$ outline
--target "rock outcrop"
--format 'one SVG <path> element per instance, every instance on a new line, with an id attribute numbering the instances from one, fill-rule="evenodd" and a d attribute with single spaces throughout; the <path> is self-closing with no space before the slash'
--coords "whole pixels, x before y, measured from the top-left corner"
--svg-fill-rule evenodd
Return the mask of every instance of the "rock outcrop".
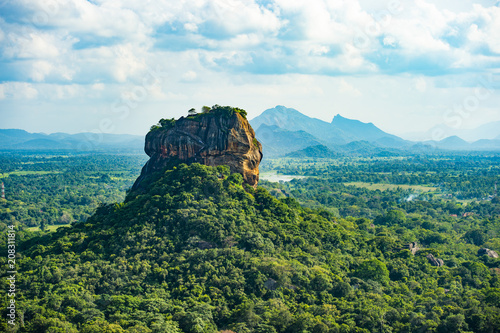
<path id="1" fill-rule="evenodd" d="M 428 254 L 426 257 L 431 265 L 435 266 L 440 267 L 444 265 L 444 261 L 441 259 L 435 258 L 432 254 Z"/>
<path id="2" fill-rule="evenodd" d="M 486 255 L 491 258 L 497 258 L 499 257 L 498 253 L 494 251 L 487 248 L 482 248 L 478 250 L 478 255 Z"/>
<path id="3" fill-rule="evenodd" d="M 408 248 L 414 256 L 420 249 L 421 248 L 419 248 L 417 243 L 415 242 L 411 242 L 413 243 L 408 244 Z"/>
<path id="4" fill-rule="evenodd" d="M 239 112 L 244 110 L 216 106 L 206 113 L 183 117 L 175 121 L 171 120 L 163 122 L 163 126 L 153 126 L 152 130 L 147 134 L 145 141 L 145 152 L 150 158 L 143 168 L 140 176 L 135 183 L 133 189 L 141 187 L 141 183 L 146 176 L 160 170 L 173 163 L 181 162 L 189 164 L 198 163 L 210 166 L 228 165 L 232 173 L 240 173 L 247 184 L 256 187 L 259 179 L 259 164 L 263 157 L 261 144 L 256 140 L 254 131 L 243 114 Z"/>

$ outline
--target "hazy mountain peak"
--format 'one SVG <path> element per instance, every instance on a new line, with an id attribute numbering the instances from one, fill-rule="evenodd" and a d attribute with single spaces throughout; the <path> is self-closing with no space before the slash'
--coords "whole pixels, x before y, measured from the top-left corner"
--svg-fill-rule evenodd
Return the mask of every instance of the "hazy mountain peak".
<path id="1" fill-rule="evenodd" d="M 377 127 L 371 122 L 367 123 L 359 120 L 347 118 L 339 114 L 337 114 L 332 120 L 331 124 L 339 123 L 341 122 L 346 123 L 359 124 L 360 126 L 365 125 L 369 125 L 375 127 Z"/>
<path id="2" fill-rule="evenodd" d="M 286 107 L 282 105 L 277 105 L 276 107 L 266 110 L 260 115 L 249 121 L 253 128 L 257 129 L 258 134 L 264 132 L 258 130 L 262 126 L 276 126 L 287 131 L 296 133 L 302 131 L 307 133 L 315 138 L 317 142 L 326 143 L 328 146 L 345 144 L 350 142 L 364 140 L 370 142 L 376 142 L 377 145 L 393 147 L 400 147 L 407 144 L 405 141 L 393 135 L 387 133 L 381 130 L 372 123 L 365 123 L 358 120 L 350 119 L 344 117 L 338 114 L 334 117 L 331 123 L 305 115 L 295 109 Z M 277 144 L 272 142 L 272 135 L 268 138 L 262 138 L 264 147 L 273 147 Z M 282 143 L 286 143 L 285 139 Z M 279 150 L 283 150 L 282 146 Z"/>
<path id="3" fill-rule="evenodd" d="M 440 143 L 448 143 L 459 144 L 468 145 L 468 142 L 467 142 L 461 138 L 455 135 L 451 136 L 450 136 L 441 140 Z"/>
<path id="4" fill-rule="evenodd" d="M 277 105 L 276 107 L 265 110 L 259 117 L 262 116 L 275 115 L 273 116 L 280 115 L 292 116 L 301 117 L 308 117 L 300 112 L 298 110 L 281 105 Z"/>
<path id="5" fill-rule="evenodd" d="M 275 125 L 281 128 L 293 131 L 302 130 L 306 131 L 310 130 L 321 131 L 325 131 L 329 130 L 329 124 L 319 119 L 308 117 L 295 109 L 286 107 L 281 105 L 279 105 L 273 108 L 265 110 L 262 114 L 252 119 L 250 123 L 254 129 L 258 129 L 262 124 L 271 125 Z"/>
<path id="6" fill-rule="evenodd" d="M 336 114 L 332 120 L 332 122 L 336 120 L 342 120 L 346 119 L 347 120 L 351 120 L 347 118 L 342 116 L 341 114 L 337 114 L 337 116 Z"/>

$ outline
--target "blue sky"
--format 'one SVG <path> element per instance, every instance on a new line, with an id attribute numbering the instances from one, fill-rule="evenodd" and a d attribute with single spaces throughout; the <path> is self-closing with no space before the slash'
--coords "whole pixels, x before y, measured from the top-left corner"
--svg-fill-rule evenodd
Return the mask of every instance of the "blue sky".
<path id="1" fill-rule="evenodd" d="M 500 119 L 500 10 L 498 1 L 439 0 L 433 1 L 303 0 L 218 0 L 164 1 L 0 0 L 0 128 L 21 128 L 33 132 L 98 132 L 144 134 L 158 119 L 184 116 L 190 108 L 216 104 L 237 106 L 247 110 L 251 118 L 278 104 L 294 108 L 310 116 L 329 121 L 337 114 L 375 124 L 386 131 L 400 135 L 410 132 L 425 131 L 440 123 L 453 128 L 469 128 Z"/>

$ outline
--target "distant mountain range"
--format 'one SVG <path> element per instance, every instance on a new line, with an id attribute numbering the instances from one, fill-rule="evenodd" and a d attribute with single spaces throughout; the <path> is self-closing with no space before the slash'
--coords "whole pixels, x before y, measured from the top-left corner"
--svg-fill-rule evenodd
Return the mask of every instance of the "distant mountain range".
<path id="1" fill-rule="evenodd" d="M 456 136 L 468 142 L 475 142 L 481 140 L 500 140 L 500 121 L 496 121 L 485 124 L 473 129 L 459 129 L 448 126 L 444 124 L 438 125 L 425 132 L 416 132 L 405 135 L 409 140 L 420 141 L 432 140 L 435 133 L 439 133 L 439 137 L 449 137 Z"/>
<path id="2" fill-rule="evenodd" d="M 0 129 L 0 149 L 5 150 L 68 150 L 91 151 L 121 150 L 134 151 L 142 151 L 144 146 L 144 137 L 140 136 L 124 134 L 83 133 L 74 134 L 60 133 L 47 134 L 41 133 L 30 133 L 26 131 L 18 129 Z"/>
<path id="3" fill-rule="evenodd" d="M 436 147 L 440 149 L 453 150 L 500 150 L 500 139 L 492 139 L 494 140 L 483 139 L 470 143 L 457 136 L 451 136 L 439 141 L 435 141 L 431 140 L 422 142 L 424 144 Z"/>
<path id="4" fill-rule="evenodd" d="M 373 124 L 345 118 L 337 114 L 330 123 L 314 118 L 309 117 L 294 109 L 283 106 L 277 106 L 274 108 L 266 110 L 260 115 L 249 122 L 256 131 L 256 136 L 263 145 L 265 153 L 269 155 L 283 155 L 309 147 L 316 146 L 325 147 L 333 152 L 344 152 L 369 151 L 373 153 L 379 153 L 388 148 L 399 148 L 412 146 L 412 142 L 404 140 L 394 135 L 384 132 Z M 363 142 L 349 148 L 348 143 Z M 296 154 L 304 154 L 303 151 Z"/>
<path id="5" fill-rule="evenodd" d="M 261 125 L 275 126 L 288 131 L 304 131 L 329 144 L 345 144 L 354 141 L 364 140 L 368 141 L 389 140 L 394 140 L 402 143 L 404 140 L 396 136 L 384 132 L 371 123 L 364 123 L 360 121 L 345 118 L 339 115 L 335 116 L 331 123 L 318 119 L 309 117 L 292 108 L 287 108 L 284 106 L 277 106 L 274 108 L 266 110 L 260 115 L 250 121 L 251 124 L 254 129 L 259 129 Z"/>
<path id="6" fill-rule="evenodd" d="M 420 151 L 424 153 L 435 149 L 446 150 L 500 150 L 500 122 L 489 123 L 472 130 L 455 130 L 441 126 L 434 129 L 444 134 L 445 138 L 439 141 L 431 140 L 433 131 L 419 135 L 423 140 L 409 141 L 383 131 L 371 123 L 366 123 L 336 115 L 331 122 L 309 117 L 294 109 L 283 106 L 277 106 L 266 110 L 260 115 L 251 120 L 250 123 L 256 132 L 257 139 L 262 143 L 265 156 L 323 157 L 349 154 L 355 156 L 391 156 L 400 154 L 406 151 Z M 127 151 L 143 151 L 144 143 L 144 136 L 121 134 L 107 134 L 85 133 L 72 134 L 60 133 L 47 134 L 41 133 L 31 133 L 17 129 L 0 129 L 0 150 L 57 150 L 104 151 L 114 150 Z M 447 134 L 457 132 L 461 135 Z M 419 136 L 413 132 L 414 137 Z"/>
<path id="7" fill-rule="evenodd" d="M 500 150 L 500 122 L 488 124 L 480 128 L 479 131 L 485 131 L 490 139 L 483 139 L 470 143 L 457 136 L 451 136 L 439 141 L 428 140 L 421 142 L 409 141 L 383 131 L 371 123 L 366 123 L 336 115 L 330 123 L 314 118 L 309 117 L 294 109 L 283 106 L 278 106 L 267 110 L 249 122 L 256 131 L 256 136 L 263 145 L 265 156 L 301 156 L 306 157 L 331 156 L 335 154 L 367 155 L 376 156 L 388 156 L 400 153 L 406 150 L 414 150 L 418 149 L 424 151 L 431 149 L 454 150 Z"/>

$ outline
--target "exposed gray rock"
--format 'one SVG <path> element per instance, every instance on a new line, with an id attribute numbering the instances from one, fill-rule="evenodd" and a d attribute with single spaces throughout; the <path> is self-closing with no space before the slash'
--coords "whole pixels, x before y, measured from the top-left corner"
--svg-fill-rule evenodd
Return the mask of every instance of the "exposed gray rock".
<path id="1" fill-rule="evenodd" d="M 440 267 L 444 265 L 444 261 L 441 259 L 435 258 L 432 254 L 428 254 L 426 257 L 431 265 L 435 266 Z"/>
<path id="2" fill-rule="evenodd" d="M 414 256 L 416 253 L 416 252 L 420 250 L 420 248 L 419 248 L 417 243 L 415 242 L 411 242 L 413 243 L 408 244 L 408 248 Z"/>
<path id="3" fill-rule="evenodd" d="M 279 283 L 275 280 L 271 278 L 269 278 L 264 284 L 265 287 L 270 290 L 275 290 L 277 288 L 278 284 Z"/>
<path id="4" fill-rule="evenodd" d="M 482 248 L 478 250 L 478 255 L 487 255 L 489 257 L 493 258 L 497 258 L 499 257 L 498 253 L 494 251 L 487 248 Z"/>

